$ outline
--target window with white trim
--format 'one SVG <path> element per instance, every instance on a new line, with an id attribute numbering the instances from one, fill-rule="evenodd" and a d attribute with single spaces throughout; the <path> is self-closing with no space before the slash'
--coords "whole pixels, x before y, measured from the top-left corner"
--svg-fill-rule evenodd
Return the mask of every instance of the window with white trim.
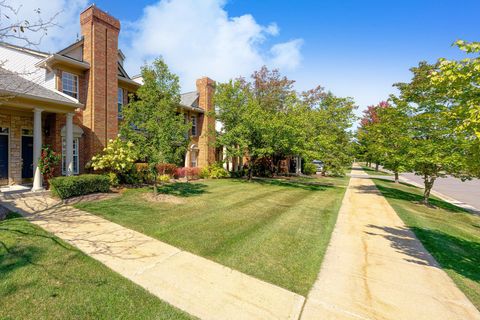
<path id="1" fill-rule="evenodd" d="M 192 115 L 191 118 L 191 125 L 192 123 L 191 134 L 192 136 L 196 136 L 197 134 L 197 119 L 196 115 Z"/>
<path id="2" fill-rule="evenodd" d="M 73 142 L 73 174 L 79 174 L 79 139 L 74 137 Z M 66 141 L 65 137 L 62 137 L 62 175 L 66 175 Z"/>
<path id="3" fill-rule="evenodd" d="M 191 153 L 191 167 L 197 167 L 197 150 L 192 150 Z"/>
<path id="4" fill-rule="evenodd" d="M 118 118 L 122 119 L 124 117 L 122 116 L 124 101 L 124 93 L 122 88 L 118 88 Z"/>
<path id="5" fill-rule="evenodd" d="M 62 92 L 76 99 L 78 99 L 78 76 L 68 72 L 62 71 Z"/>

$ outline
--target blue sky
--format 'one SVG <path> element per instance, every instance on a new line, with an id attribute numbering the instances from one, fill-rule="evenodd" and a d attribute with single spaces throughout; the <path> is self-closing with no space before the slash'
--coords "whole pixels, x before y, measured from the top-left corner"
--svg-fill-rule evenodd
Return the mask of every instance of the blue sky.
<path id="1" fill-rule="evenodd" d="M 297 81 L 297 90 L 305 90 L 320 84 L 337 95 L 354 97 L 361 110 L 388 97 L 394 91 L 392 83 L 410 80 L 409 68 L 418 64 L 422 60 L 433 62 L 439 57 L 454 58 L 462 57 L 457 49 L 450 46 L 457 39 L 480 42 L 480 1 L 420 0 L 385 1 L 373 0 L 284 1 L 262 0 L 163 0 L 111 1 L 101 0 L 95 2 L 97 6 L 120 19 L 122 24 L 120 46 L 127 55 L 127 70 L 132 74 L 137 73 L 139 66 L 159 55 L 163 56 L 173 71 L 180 75 L 184 91 L 194 89 L 194 79 L 206 75 L 221 81 L 239 75 L 247 75 L 263 64 L 279 68 L 285 74 Z M 71 10 L 65 24 L 78 26 L 78 12 L 88 4 L 87 0 L 51 0 L 45 6 L 63 5 L 65 11 Z M 73 27 L 64 30 L 61 34 L 76 32 Z"/>

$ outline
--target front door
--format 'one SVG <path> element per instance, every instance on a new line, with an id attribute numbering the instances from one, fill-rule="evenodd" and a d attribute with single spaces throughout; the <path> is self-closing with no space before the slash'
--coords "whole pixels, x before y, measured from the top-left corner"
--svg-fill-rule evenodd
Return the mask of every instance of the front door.
<path id="1" fill-rule="evenodd" d="M 33 137 L 29 136 L 22 136 L 22 178 L 24 179 L 33 178 Z"/>
<path id="2" fill-rule="evenodd" d="M 1 182 L 8 179 L 8 157 L 9 159 L 8 153 L 9 155 L 8 148 L 8 135 L 0 135 L 0 182 Z"/>

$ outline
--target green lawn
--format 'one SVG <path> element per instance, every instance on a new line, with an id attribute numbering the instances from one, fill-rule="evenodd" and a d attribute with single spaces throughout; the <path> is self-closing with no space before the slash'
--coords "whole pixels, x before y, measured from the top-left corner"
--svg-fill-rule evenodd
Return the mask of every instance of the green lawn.
<path id="1" fill-rule="evenodd" d="M 9 219 L 0 222 L 0 319 L 192 319 L 188 315 L 161 301 L 138 286 L 50 234 L 17 216 L 10 214 Z"/>
<path id="2" fill-rule="evenodd" d="M 369 175 L 379 175 L 392 176 L 393 174 L 381 170 L 375 171 L 375 168 L 370 167 L 363 165 L 362 164 L 362 169 Z"/>
<path id="3" fill-rule="evenodd" d="M 399 185 L 375 178 L 374 182 L 407 226 L 411 228 L 426 248 L 435 258 L 463 292 L 467 295 L 476 307 L 480 310 L 480 216 L 468 212 L 434 197 L 431 202 L 436 208 L 431 208 L 417 203 L 422 200 L 422 190 L 411 186 Z"/>
<path id="4" fill-rule="evenodd" d="M 349 178 L 307 178 L 292 180 L 256 180 L 250 183 L 246 181 L 229 179 L 219 180 L 207 180 L 194 183 L 177 183 L 163 187 L 162 192 L 179 196 L 184 200 L 184 204 L 154 203 L 144 200 L 142 196 L 148 189 L 130 189 L 118 198 L 95 202 L 76 204 L 80 208 L 188 251 L 205 257 L 235 269 L 301 294 L 306 295 L 316 279 L 324 253 L 330 238 L 348 179 Z"/>

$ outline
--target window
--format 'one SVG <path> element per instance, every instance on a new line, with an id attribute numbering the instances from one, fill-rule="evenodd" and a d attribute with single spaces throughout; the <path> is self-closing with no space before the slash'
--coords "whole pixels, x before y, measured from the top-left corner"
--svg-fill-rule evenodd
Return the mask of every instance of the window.
<path id="1" fill-rule="evenodd" d="M 118 88 L 118 118 L 123 118 L 122 114 L 124 101 L 124 93 L 122 88 Z"/>
<path id="2" fill-rule="evenodd" d="M 74 137 L 73 142 L 73 173 L 75 174 L 79 174 L 79 139 Z M 66 142 L 65 137 L 62 137 L 62 175 L 66 175 Z"/>
<path id="3" fill-rule="evenodd" d="M 191 153 L 191 167 L 197 167 L 197 150 L 192 150 Z"/>
<path id="4" fill-rule="evenodd" d="M 78 99 L 78 76 L 67 72 L 62 72 L 62 92 L 74 98 Z"/>
<path id="5" fill-rule="evenodd" d="M 191 116 L 191 121 L 192 125 L 191 134 L 192 136 L 196 136 L 197 134 L 197 117 L 194 115 Z"/>
<path id="6" fill-rule="evenodd" d="M 3 135 L 8 135 L 9 133 L 9 128 L 1 127 L 0 128 L 0 134 Z"/>

